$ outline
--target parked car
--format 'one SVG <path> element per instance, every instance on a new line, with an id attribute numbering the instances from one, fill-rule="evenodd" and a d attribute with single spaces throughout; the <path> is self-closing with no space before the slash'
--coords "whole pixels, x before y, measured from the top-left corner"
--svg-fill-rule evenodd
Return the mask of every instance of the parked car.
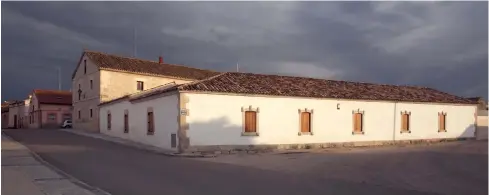
<path id="1" fill-rule="evenodd" d="M 63 128 L 72 128 L 72 121 L 70 120 L 65 120 L 61 126 Z"/>

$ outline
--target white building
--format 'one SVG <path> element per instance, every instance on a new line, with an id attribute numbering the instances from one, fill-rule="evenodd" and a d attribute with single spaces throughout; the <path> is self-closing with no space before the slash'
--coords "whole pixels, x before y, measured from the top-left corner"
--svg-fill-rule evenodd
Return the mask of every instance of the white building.
<path id="1" fill-rule="evenodd" d="M 309 145 L 339 143 L 354 143 L 375 144 L 390 143 L 403 140 L 432 140 L 462 138 L 473 138 L 476 124 L 477 102 L 424 87 L 397 86 L 270 75 L 263 75 L 247 73 L 224 73 L 204 80 L 185 84 L 170 83 L 166 85 L 123 97 L 100 104 L 100 131 L 105 134 L 180 152 L 188 151 L 259 147 L 298 147 Z"/>

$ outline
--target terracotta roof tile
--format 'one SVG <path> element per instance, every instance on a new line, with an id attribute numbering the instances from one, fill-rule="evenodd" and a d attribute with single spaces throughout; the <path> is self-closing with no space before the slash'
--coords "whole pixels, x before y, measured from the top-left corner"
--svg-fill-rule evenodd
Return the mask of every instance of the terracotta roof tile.
<path id="1" fill-rule="evenodd" d="M 41 104 L 48 104 L 67 105 L 72 105 L 72 93 L 68 91 L 50 90 L 43 90 L 37 89 L 33 91 L 40 105 Z"/>
<path id="2" fill-rule="evenodd" d="M 428 102 L 449 103 L 474 104 L 474 101 L 425 87 L 388 85 L 331 80 L 285 76 L 256 74 L 248 73 L 238 73 L 228 72 L 203 80 L 182 85 L 178 87 L 179 90 L 190 91 L 197 91 L 248 94 L 283 96 L 312 97 L 317 98 L 330 98 L 347 99 L 370 100 L 401 101 L 410 102 Z"/>
<path id="3" fill-rule="evenodd" d="M 102 69 L 116 70 L 123 71 L 138 73 L 143 73 L 164 76 L 187 79 L 196 79 L 198 80 L 203 79 L 219 74 L 218 72 L 188 67 L 180 65 L 169 64 L 161 63 L 154 61 L 145 60 L 133 58 L 125 57 L 87 50 L 88 51 L 83 52 L 97 65 Z"/>

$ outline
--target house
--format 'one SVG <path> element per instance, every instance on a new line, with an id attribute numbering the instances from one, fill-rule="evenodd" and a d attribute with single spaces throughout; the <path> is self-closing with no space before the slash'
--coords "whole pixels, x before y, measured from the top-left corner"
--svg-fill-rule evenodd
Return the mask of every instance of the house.
<path id="1" fill-rule="evenodd" d="M 68 91 L 50 90 L 43 90 L 37 89 L 32 92 L 29 104 L 29 128 L 58 128 L 62 124 L 64 120 L 68 120 L 71 119 L 72 111 L 72 93 Z"/>
<path id="2" fill-rule="evenodd" d="M 2 118 L 1 120 L 2 124 L 1 122 L 2 129 L 8 128 L 9 116 L 9 106 L 8 108 L 9 102 L 6 101 L 1 104 L 1 112 Z"/>
<path id="3" fill-rule="evenodd" d="M 14 101 L 8 105 L 9 114 L 8 119 L 8 128 L 14 128 L 14 129 L 26 127 L 24 126 L 25 114 L 25 101 Z"/>
<path id="4" fill-rule="evenodd" d="M 105 134 L 179 152 L 216 150 L 257 147 L 285 148 L 289 147 L 322 146 L 330 144 L 380 144 L 411 140 L 428 140 L 473 138 L 476 120 L 477 104 L 473 101 L 425 87 L 387 85 L 296 77 L 245 73 L 223 73 L 206 79 L 184 84 L 172 83 L 138 93 L 129 95 L 100 104 L 100 131 Z"/>
<path id="5" fill-rule="evenodd" d="M 98 132 L 99 123 L 98 108 L 98 104 L 105 101 L 109 101 L 116 98 L 161 85 L 172 82 L 180 84 L 186 83 L 210 77 L 216 75 L 216 72 L 178 65 L 164 63 L 162 57 L 159 57 L 159 61 L 152 61 L 133 58 L 125 57 L 98 52 L 85 50 L 80 57 L 77 67 L 72 76 L 73 101 L 74 113 L 73 128 L 81 129 Z"/>
<path id="6" fill-rule="evenodd" d="M 471 99 L 473 101 L 478 103 L 477 122 L 476 138 L 479 140 L 487 140 L 488 138 L 488 114 L 487 103 L 480 97 L 471 97 L 473 98 L 468 98 Z"/>

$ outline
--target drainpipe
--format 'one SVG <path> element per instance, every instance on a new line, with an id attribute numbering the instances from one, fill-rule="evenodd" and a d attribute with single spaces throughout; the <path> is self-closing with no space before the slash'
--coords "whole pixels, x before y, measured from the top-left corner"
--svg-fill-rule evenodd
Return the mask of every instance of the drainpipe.
<path id="1" fill-rule="evenodd" d="M 396 142 L 396 119 L 397 117 L 396 118 L 397 107 L 397 103 L 399 102 L 394 102 L 394 116 L 393 131 L 393 142 Z"/>

